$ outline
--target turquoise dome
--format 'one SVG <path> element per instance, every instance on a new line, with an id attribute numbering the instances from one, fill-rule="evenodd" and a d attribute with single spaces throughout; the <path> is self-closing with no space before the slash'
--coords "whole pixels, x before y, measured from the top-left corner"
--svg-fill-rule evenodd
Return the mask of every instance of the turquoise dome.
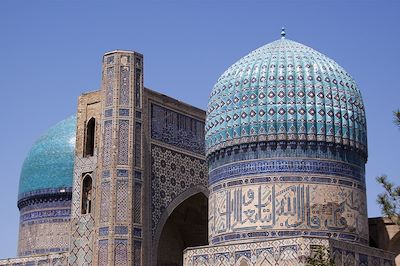
<path id="1" fill-rule="evenodd" d="M 61 190 L 70 190 L 72 186 L 74 162 L 76 127 L 76 116 L 71 116 L 55 125 L 36 141 L 27 156 L 23 164 L 20 177 L 19 188 L 19 199 L 30 196 L 40 194 L 46 194 L 58 192 Z"/>
<path id="2" fill-rule="evenodd" d="M 367 151 L 366 122 L 364 107 L 361 95 L 353 78 L 340 66 L 333 60 L 309 47 L 291 40 L 283 38 L 259 48 L 242 58 L 226 70 L 218 80 L 212 91 L 208 106 L 206 125 L 206 151 L 207 155 L 224 148 L 240 144 L 275 141 L 300 142 L 323 142 L 329 145 L 340 146 L 346 149 L 356 150 L 366 158 Z"/>

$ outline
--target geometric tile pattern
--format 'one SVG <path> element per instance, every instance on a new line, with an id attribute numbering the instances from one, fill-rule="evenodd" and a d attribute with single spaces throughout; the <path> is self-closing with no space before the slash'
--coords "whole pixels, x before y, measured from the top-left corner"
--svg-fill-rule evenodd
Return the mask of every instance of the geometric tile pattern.
<path id="1" fill-rule="evenodd" d="M 133 193 L 134 199 L 133 218 L 133 222 L 138 224 L 142 223 L 142 187 L 141 183 L 135 182 L 134 185 L 134 189 Z"/>
<path id="2" fill-rule="evenodd" d="M 155 104 L 151 104 L 151 137 L 156 140 L 173 145 L 186 150 L 201 154 L 204 154 L 204 122 L 179 113 Z"/>
<path id="3" fill-rule="evenodd" d="M 9 259 L 0 259 L 0 266 L 12 266 L 10 265 L 17 266 L 29 266 L 41 265 L 52 266 L 62 266 L 67 265 L 67 261 L 68 253 L 66 252 L 64 253 L 56 253 L 29 257 L 25 257 Z"/>
<path id="4" fill-rule="evenodd" d="M 129 95 L 130 83 L 129 85 L 130 79 L 129 77 L 130 73 L 130 67 L 128 66 L 121 66 L 120 69 L 120 80 L 121 82 L 119 92 L 119 105 L 129 105 Z M 129 60 L 129 58 L 131 57 L 127 56 L 127 60 Z"/>
<path id="5" fill-rule="evenodd" d="M 269 175 L 277 173 L 312 173 L 322 175 L 334 175 L 354 179 L 355 181 L 364 182 L 365 173 L 363 168 L 349 164 L 336 161 L 332 161 L 301 158 L 286 159 L 284 158 L 280 159 L 275 159 L 249 160 L 231 164 L 225 165 L 215 169 L 210 170 L 209 175 L 209 183 L 213 184 L 222 180 L 234 178 L 240 176 L 247 176 L 264 174 Z"/>
<path id="6" fill-rule="evenodd" d="M 71 225 L 71 232 L 70 253 L 68 259 L 68 265 L 80 266 L 81 265 L 90 265 L 93 260 L 93 249 L 94 219 L 94 209 L 90 213 L 82 214 L 81 198 L 82 186 L 82 176 L 87 173 L 90 173 L 93 181 L 92 186 L 91 201 L 93 207 L 95 200 L 96 174 L 97 156 L 92 156 L 84 158 L 76 155 L 75 160 L 73 191 Z"/>
<path id="7" fill-rule="evenodd" d="M 351 76 L 341 67 L 331 59 L 309 47 L 287 39 L 280 39 L 255 50 L 238 61 L 226 70 L 221 76 L 212 90 L 208 106 L 206 125 L 206 150 L 207 155 L 222 148 L 240 144 L 264 141 L 318 141 L 341 145 L 358 150 L 366 156 L 366 121 L 364 107 L 360 92 Z"/>
<path id="8" fill-rule="evenodd" d="M 133 258 L 134 262 L 133 265 L 136 266 L 142 266 L 141 261 L 142 263 L 141 253 L 142 255 L 142 242 L 137 240 L 134 241 L 133 250 L 134 255 Z"/>
<path id="9" fill-rule="evenodd" d="M 98 247 L 98 265 L 101 266 L 107 266 L 108 264 L 108 240 L 99 240 Z"/>
<path id="10" fill-rule="evenodd" d="M 135 121 L 133 116 L 135 112 L 133 90 L 135 70 L 142 67 L 132 56 L 142 56 L 131 52 L 117 51 L 104 56 L 103 70 L 102 92 L 105 97 L 105 102 L 102 106 L 102 114 L 107 109 L 119 110 L 114 112 L 112 118 L 103 118 L 103 133 L 101 142 L 103 149 L 103 155 L 98 164 L 103 177 L 97 193 L 99 208 L 99 221 L 95 223 L 99 232 L 96 236 L 96 257 L 93 261 L 100 265 L 129 265 L 132 261 L 131 252 L 128 252 L 132 245 L 132 237 L 130 228 L 133 222 L 133 198 L 139 197 L 139 203 L 143 202 L 140 194 L 134 196 L 133 173 L 134 168 L 133 161 L 142 153 L 134 154 L 136 150 L 141 150 L 141 142 L 135 147 L 135 139 L 141 140 L 141 136 L 135 136 Z M 110 74 L 107 70 L 112 68 L 116 70 Z M 112 57 L 112 62 L 107 61 Z M 107 253 L 107 257 L 102 253 Z"/>
<path id="11" fill-rule="evenodd" d="M 118 139 L 118 146 L 119 144 L 118 151 L 118 164 L 121 165 L 127 165 L 128 163 L 128 157 L 129 137 L 129 120 L 119 120 L 119 125 L 118 132 L 119 130 Z"/>
<path id="12" fill-rule="evenodd" d="M 101 194 L 100 213 L 100 222 L 104 223 L 108 222 L 110 217 L 111 211 L 110 207 L 111 193 L 110 189 L 111 189 L 109 180 L 108 182 L 102 182 L 101 185 Z"/>
<path id="13" fill-rule="evenodd" d="M 128 202 L 127 204 L 128 196 L 128 186 L 129 184 L 127 180 L 117 180 L 116 187 L 116 207 L 117 205 L 116 212 L 116 218 L 115 218 L 117 222 L 125 222 L 127 221 L 128 207 Z"/>
<path id="14" fill-rule="evenodd" d="M 189 188 L 198 185 L 202 185 L 207 188 L 207 177 L 206 179 L 207 167 L 205 161 L 192 156 L 186 155 L 177 151 L 156 145 L 151 145 L 152 166 L 151 179 L 152 183 L 151 187 L 152 203 L 152 224 L 153 236 L 159 220 L 161 216 L 172 200 Z"/>
<path id="15" fill-rule="evenodd" d="M 114 78 L 113 80 L 114 74 L 114 67 L 108 67 L 106 71 L 107 71 L 106 80 L 105 100 L 105 106 L 108 107 L 112 105 L 113 101 L 113 97 L 114 91 L 113 84 Z"/>
<path id="16" fill-rule="evenodd" d="M 116 239 L 115 242 L 115 264 L 113 265 L 120 266 L 125 266 L 128 264 L 127 257 L 127 240 L 121 239 Z"/>
<path id="17" fill-rule="evenodd" d="M 270 266 L 281 265 L 290 266 L 307 265 L 306 260 L 311 254 L 313 247 L 320 246 L 326 246 L 330 249 L 336 265 L 341 266 L 377 265 L 394 266 L 394 256 L 393 254 L 358 244 L 352 244 L 342 241 L 331 240 L 327 238 L 293 237 L 294 238 L 277 239 L 226 245 L 218 245 L 196 248 L 188 248 L 184 253 L 184 266 L 205 266 L 224 265 L 229 266 L 233 265 L 258 266 Z"/>

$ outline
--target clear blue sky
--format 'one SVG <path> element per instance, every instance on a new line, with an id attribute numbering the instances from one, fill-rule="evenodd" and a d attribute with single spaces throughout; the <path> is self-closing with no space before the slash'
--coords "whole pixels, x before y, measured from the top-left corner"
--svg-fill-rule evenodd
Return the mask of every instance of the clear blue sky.
<path id="1" fill-rule="evenodd" d="M 368 126 L 369 158 L 367 169 L 368 208 L 370 217 L 379 216 L 380 212 L 375 202 L 376 196 L 380 190 L 375 181 L 375 176 L 385 173 L 397 181 L 400 173 L 400 131 L 393 125 L 392 111 L 400 106 L 400 76 L 399 72 L 400 54 L 400 5 L 398 1 L 369 0 L 345 1 L 260 1 L 144 1 L 134 4 L 130 1 L 30 1 L 22 2 L 1 0 L 0 5 L 0 112 L 2 119 L 0 134 L 0 213 L 0 258 L 15 256 L 18 231 L 17 189 L 21 165 L 33 142 L 52 125 L 75 112 L 79 93 L 99 89 L 101 74 L 101 60 L 104 52 L 116 49 L 137 50 L 145 55 L 145 86 L 204 109 L 213 85 L 224 70 L 238 59 L 258 47 L 279 38 L 280 26 L 286 26 L 288 38 L 310 46 L 334 59 L 354 77 L 361 89 L 366 106 Z"/>

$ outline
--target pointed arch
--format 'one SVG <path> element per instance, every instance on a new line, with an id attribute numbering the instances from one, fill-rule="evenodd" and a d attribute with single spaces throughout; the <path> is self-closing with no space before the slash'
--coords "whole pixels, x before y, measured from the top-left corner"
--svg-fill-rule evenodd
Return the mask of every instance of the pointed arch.
<path id="1" fill-rule="evenodd" d="M 85 140 L 84 158 L 85 157 L 89 157 L 94 155 L 95 137 L 96 122 L 94 117 L 92 117 L 92 119 L 91 117 L 86 125 Z"/>

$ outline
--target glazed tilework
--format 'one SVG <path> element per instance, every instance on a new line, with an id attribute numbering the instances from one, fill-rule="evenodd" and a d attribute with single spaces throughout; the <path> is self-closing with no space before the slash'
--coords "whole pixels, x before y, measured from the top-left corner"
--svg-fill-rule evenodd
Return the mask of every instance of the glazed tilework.
<path id="1" fill-rule="evenodd" d="M 105 106 L 107 107 L 111 106 L 113 102 L 114 88 L 114 83 L 113 85 L 114 79 L 114 67 L 108 67 L 106 70 L 106 81 L 105 102 Z"/>
<path id="2" fill-rule="evenodd" d="M 111 190 L 110 192 L 111 187 L 110 182 L 103 182 L 101 185 L 101 190 L 100 217 L 100 222 L 104 223 L 109 221 L 110 215 L 112 210 L 110 208 L 111 194 Z"/>
<path id="3" fill-rule="evenodd" d="M 96 183 L 96 176 L 97 156 L 92 156 L 84 158 L 80 156 L 75 156 L 74 177 L 74 184 L 73 188 L 74 190 L 71 209 L 72 213 L 71 220 L 71 227 L 70 232 L 71 234 L 70 247 L 68 259 L 68 265 L 72 266 L 89 265 L 93 262 L 93 239 L 95 222 L 94 218 L 96 195 L 95 191 Z M 92 209 L 91 213 L 82 214 L 82 204 L 81 200 L 82 194 L 82 176 L 90 175 L 92 179 Z"/>
<path id="4" fill-rule="evenodd" d="M 142 102 L 142 98 L 143 92 L 142 94 L 143 86 L 143 81 L 142 69 L 143 67 L 142 62 L 142 58 L 138 57 L 135 58 L 136 63 L 135 74 L 135 83 L 134 87 L 135 97 L 135 107 L 137 108 L 141 108 Z"/>
<path id="5" fill-rule="evenodd" d="M 70 207 L 66 209 L 64 208 L 59 208 L 55 207 L 51 208 L 51 203 L 45 209 L 30 211 L 21 213 L 18 244 L 18 256 L 28 256 L 40 254 L 45 254 L 55 252 L 63 252 L 68 251 L 69 245 L 70 235 L 69 231 L 70 227 Z"/>
<path id="6" fill-rule="evenodd" d="M 119 120 L 118 123 L 118 164 L 121 165 L 126 165 L 128 164 L 129 134 L 129 121 L 127 120 Z"/>
<path id="7" fill-rule="evenodd" d="M 55 266 L 62 266 L 66 265 L 66 264 L 68 253 L 64 252 L 65 253 L 59 252 L 61 253 L 55 253 L 37 256 L 31 257 L 26 257 L 7 259 L 0 259 L 0 266 L 14 266 L 18 265 L 25 266 L 31 265 L 34 266 L 38 265 Z"/>
<path id="8" fill-rule="evenodd" d="M 129 105 L 129 101 L 130 83 L 130 76 L 129 78 L 130 72 L 130 67 L 126 66 L 121 66 L 120 69 L 120 83 L 121 81 L 119 92 L 119 104 L 122 105 Z"/>
<path id="9" fill-rule="evenodd" d="M 137 240 L 135 240 L 133 246 L 133 254 L 134 252 L 133 261 L 133 265 L 136 266 L 141 266 L 142 264 L 142 242 Z"/>
<path id="10" fill-rule="evenodd" d="M 206 150 L 207 155 L 222 148 L 243 143 L 286 140 L 291 141 L 317 141 L 333 143 L 356 149 L 366 154 L 367 139 L 366 134 L 366 121 L 364 107 L 360 92 L 356 84 L 349 74 L 335 62 L 324 55 L 306 46 L 287 39 L 281 39 L 255 50 L 238 61 L 223 73 L 212 90 L 208 106 L 206 125 Z"/>
<path id="11" fill-rule="evenodd" d="M 170 203 L 179 195 L 187 189 L 196 185 L 202 185 L 207 188 L 207 179 L 206 175 L 207 171 L 207 166 L 204 160 L 180 153 L 176 151 L 156 145 L 152 145 L 151 148 L 152 163 L 151 176 L 152 214 L 152 225 L 153 235 L 161 216 Z"/>
<path id="12" fill-rule="evenodd" d="M 151 108 L 151 136 L 153 139 L 161 141 L 195 153 L 204 154 L 204 122 L 198 120 L 182 114 L 173 111 L 161 106 L 152 103 Z"/>
<path id="13" fill-rule="evenodd" d="M 296 171 L 296 161 L 277 160 L 270 162 L 249 161 L 243 166 L 239 165 L 243 163 L 229 165 L 232 170 L 223 173 L 229 178 L 218 179 L 215 183 L 210 183 L 209 210 L 209 237 L 210 243 L 218 243 L 248 239 L 252 239 L 294 235 L 318 235 L 364 243 L 368 244 L 368 224 L 364 180 L 353 180 L 351 168 L 341 167 L 339 172 L 327 161 L 313 161 L 303 164 L 300 171 Z M 340 170 L 350 175 L 340 176 Z"/>
<path id="14" fill-rule="evenodd" d="M 116 209 L 116 216 L 115 218 L 116 222 L 125 222 L 127 221 L 128 207 L 128 191 L 129 187 L 128 186 L 129 184 L 127 180 L 117 180 L 116 187 L 116 205 L 118 206 Z"/>
<path id="15" fill-rule="evenodd" d="M 98 245 L 98 265 L 101 266 L 107 266 L 108 264 L 108 253 L 109 255 L 108 248 L 108 240 L 99 240 Z"/>
<path id="16" fill-rule="evenodd" d="M 134 192 L 133 190 L 134 198 L 133 219 L 133 222 L 139 224 L 142 222 L 142 198 L 143 196 L 142 191 L 142 187 L 141 183 L 135 182 L 134 187 Z"/>
<path id="17" fill-rule="evenodd" d="M 124 266 L 128 265 L 128 257 L 127 252 L 128 254 L 127 245 L 127 240 L 123 239 L 116 239 L 115 242 L 115 254 L 114 265 L 117 266 Z"/>
<path id="18" fill-rule="evenodd" d="M 134 163 L 136 167 L 141 167 L 142 165 L 142 124 L 137 122 L 135 124 L 135 136 L 134 159 Z"/>
<path id="19" fill-rule="evenodd" d="M 366 162 L 365 158 L 362 158 L 358 152 L 354 151 L 341 149 L 335 146 L 321 145 L 322 143 L 305 142 L 299 145 L 296 143 L 282 141 L 278 142 L 270 142 L 266 143 L 264 142 L 238 145 L 230 148 L 223 149 L 213 155 L 207 157 L 209 164 L 209 170 L 211 171 L 216 168 L 226 164 L 241 161 L 260 159 L 291 158 L 308 158 L 313 159 L 339 161 L 355 165 L 363 169 Z"/>
<path id="20" fill-rule="evenodd" d="M 358 266 L 362 265 L 369 266 L 394 266 L 394 254 L 366 246 L 339 241 L 326 238 L 300 237 L 294 237 L 288 238 L 223 245 L 217 245 L 205 247 L 193 248 L 189 248 L 184 251 L 184 266 L 212 266 L 216 265 L 229 266 L 233 265 L 258 266 L 276 265 L 293 266 L 307 265 L 306 258 L 311 255 L 313 247 L 322 246 L 326 246 L 331 250 L 336 266 Z"/>
<path id="21" fill-rule="evenodd" d="M 250 160 L 235 163 L 222 166 L 218 168 L 209 171 L 209 184 L 213 184 L 222 180 L 235 178 L 239 176 L 243 177 L 253 175 L 262 175 L 280 173 L 289 173 L 293 174 L 300 173 L 311 173 L 321 175 L 331 175 L 345 177 L 361 182 L 365 182 L 364 178 L 365 174 L 364 169 L 353 165 L 337 161 L 333 161 L 298 158 L 300 159 L 290 158 L 283 158 L 279 159 L 272 159 Z"/>
<path id="22" fill-rule="evenodd" d="M 21 172 L 19 187 L 19 199 L 22 196 L 28 196 L 30 192 L 47 192 L 48 189 L 70 189 L 72 185 L 74 161 L 75 139 L 76 129 L 76 116 L 71 116 L 55 125 L 37 140 L 29 152 L 23 164 Z"/>
<path id="23" fill-rule="evenodd" d="M 104 167 L 108 167 L 111 163 L 111 158 L 112 138 L 112 120 L 108 120 L 104 122 L 104 127 L 103 146 L 103 165 Z"/>

